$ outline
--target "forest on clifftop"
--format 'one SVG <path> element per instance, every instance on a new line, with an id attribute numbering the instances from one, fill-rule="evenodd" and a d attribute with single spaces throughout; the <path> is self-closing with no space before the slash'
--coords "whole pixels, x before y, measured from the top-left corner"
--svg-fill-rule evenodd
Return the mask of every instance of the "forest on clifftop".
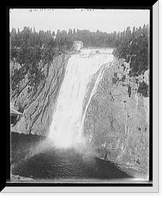
<path id="1" fill-rule="evenodd" d="M 63 54 L 67 51 L 72 51 L 73 41 L 80 40 L 83 42 L 85 48 L 91 47 L 104 48 L 114 48 L 113 54 L 118 58 L 123 58 L 130 63 L 131 70 L 130 73 L 131 76 L 138 76 L 144 73 L 149 67 L 149 25 L 145 25 L 139 28 L 133 27 L 131 31 L 131 27 L 128 27 L 122 32 L 117 32 L 115 31 L 111 33 L 102 32 L 98 30 L 95 32 L 91 32 L 88 30 L 75 30 L 70 29 L 67 31 L 63 30 L 59 30 L 55 33 L 50 31 L 42 31 L 37 32 L 34 28 L 25 27 L 22 31 L 12 28 L 10 35 L 10 61 L 16 64 L 10 65 L 11 90 L 14 91 L 21 80 L 23 80 L 26 75 L 31 87 L 36 88 L 45 77 L 43 69 L 46 64 L 48 65 L 52 62 L 54 57 Z"/>

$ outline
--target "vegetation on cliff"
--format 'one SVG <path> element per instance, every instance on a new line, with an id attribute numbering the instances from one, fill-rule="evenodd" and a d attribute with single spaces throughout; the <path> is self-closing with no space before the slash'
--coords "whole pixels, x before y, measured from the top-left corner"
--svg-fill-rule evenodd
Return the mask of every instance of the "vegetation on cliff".
<path id="1" fill-rule="evenodd" d="M 147 94 L 144 87 L 146 87 L 143 81 L 144 79 L 139 78 L 138 82 L 136 82 L 136 78 L 129 75 L 129 71 L 124 70 L 124 66 L 126 66 L 129 64 L 120 60 L 115 60 L 111 63 L 108 63 L 105 67 L 104 73 L 102 78 L 99 84 L 96 92 L 93 96 L 90 102 L 86 113 L 84 131 L 86 138 L 87 143 L 95 152 L 100 158 L 109 160 L 121 166 L 126 166 L 133 169 L 138 170 L 143 173 L 148 174 L 149 161 L 149 103 L 148 98 L 144 98 Z M 144 92 L 144 96 L 139 94 Z M 90 84 L 93 85 L 93 82 Z"/>
<path id="2" fill-rule="evenodd" d="M 132 30 L 128 26 L 127 29 L 122 32 L 117 32 L 115 31 L 111 33 L 102 32 L 98 30 L 95 32 L 91 32 L 88 30 L 75 30 L 69 29 L 68 31 L 62 30 L 58 30 L 57 33 L 49 31 L 41 31 L 37 32 L 33 29 L 28 27 L 24 27 L 22 31 L 13 28 L 10 33 L 10 59 L 11 63 L 10 67 L 11 87 L 11 92 L 19 93 L 20 89 L 20 83 L 26 81 L 29 87 L 29 91 L 33 90 L 35 92 L 37 91 L 41 84 L 46 78 L 48 69 L 50 65 L 53 60 L 53 58 L 67 51 L 72 50 L 73 41 L 77 40 L 81 40 L 85 47 L 110 47 L 114 48 L 114 55 L 119 58 L 123 58 L 130 63 L 130 76 L 137 77 L 145 72 L 149 67 L 149 25 L 144 25 L 143 27 L 135 28 L 134 26 Z M 147 90 L 149 88 L 145 84 L 139 89 L 140 93 L 147 96 Z"/>
<path id="3" fill-rule="evenodd" d="M 126 62 L 130 63 L 130 71 L 129 73 L 130 77 L 133 77 L 139 80 L 140 76 L 144 76 L 145 70 L 146 72 L 149 68 L 149 28 L 148 24 L 146 27 L 144 24 L 143 28 L 139 27 L 139 29 L 135 29 L 134 27 L 132 33 L 129 27 L 128 27 L 126 31 L 126 34 L 124 38 L 118 45 L 114 50 L 113 54 L 117 57 L 120 58 L 124 58 Z M 139 85 L 138 92 L 139 93 L 143 95 L 141 96 L 148 97 L 149 95 L 148 86 L 144 81 Z"/>
<path id="4" fill-rule="evenodd" d="M 130 62 L 130 69 L 131 67 L 130 75 L 133 76 L 137 76 L 143 74 L 149 67 L 149 28 L 148 24 L 147 26 L 144 25 L 142 29 L 141 27 L 138 29 L 133 28 L 133 31 L 131 31 L 129 27 L 127 28 L 126 33 L 124 37 L 120 43 L 118 45 L 114 51 L 113 54 L 119 58 L 123 58 L 127 61 L 125 62 Z"/>

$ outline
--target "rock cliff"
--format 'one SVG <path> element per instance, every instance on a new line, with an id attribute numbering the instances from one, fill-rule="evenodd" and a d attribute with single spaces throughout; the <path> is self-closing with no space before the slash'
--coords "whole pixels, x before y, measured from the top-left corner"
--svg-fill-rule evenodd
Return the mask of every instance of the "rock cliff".
<path id="1" fill-rule="evenodd" d="M 66 65 L 69 58 L 70 57 L 66 55 L 62 55 L 57 57 L 53 60 L 53 61 L 51 65 L 46 65 L 43 70 L 46 78 L 41 81 L 38 87 L 35 91 L 31 89 L 32 88 L 28 85 L 28 81 L 26 79 L 26 75 L 23 80 L 19 85 L 17 90 L 11 94 L 12 98 L 11 99 L 15 107 L 19 110 L 21 106 L 23 111 L 23 115 L 20 120 L 16 125 L 17 126 L 12 127 L 12 131 L 18 132 L 26 134 L 31 134 L 46 135 L 48 134 L 48 130 L 51 120 L 56 100 L 65 72 Z"/>
<path id="2" fill-rule="evenodd" d="M 130 77 L 130 64 L 121 59 L 122 60 L 115 60 L 112 62 L 105 65 L 93 76 L 91 81 L 88 85 L 88 89 L 87 94 L 84 100 L 83 111 L 85 108 L 95 82 L 100 70 L 104 70 L 103 76 L 94 95 L 91 100 L 87 109 L 84 124 L 84 133 L 88 146 L 93 149 L 96 155 L 103 159 L 112 161 L 122 167 L 133 169 L 148 174 L 149 156 L 149 93 L 148 88 L 149 80 L 148 78 L 149 74 L 148 70 L 142 75 L 135 77 Z M 12 94 L 12 102 L 14 103 L 15 107 L 19 109 L 21 104 L 23 111 L 23 115 L 20 120 L 12 129 L 12 131 L 29 134 L 47 135 L 59 90 L 64 77 L 65 71 L 69 56 L 65 55 L 57 56 L 51 65 L 44 68 L 44 71 L 46 79 L 42 81 L 35 92 L 31 91 L 27 83 L 26 78 L 19 84 L 19 88 L 16 92 Z"/>
<path id="3" fill-rule="evenodd" d="M 121 166 L 130 167 L 131 169 L 138 170 L 145 173 L 148 173 L 149 157 L 149 113 L 148 80 L 148 71 L 143 75 L 135 77 L 130 77 L 129 73 L 130 69 L 130 65 L 122 60 L 114 60 L 113 64 L 106 64 L 103 77 L 99 84 L 97 91 L 92 98 L 87 111 L 84 124 L 85 125 L 84 132 L 87 138 L 87 142 L 92 149 L 95 149 L 95 153 L 100 157 L 107 160 L 111 160 Z M 92 79 L 91 85 L 93 85 L 93 81 Z M 146 87 L 142 87 L 142 85 L 146 85 Z"/>

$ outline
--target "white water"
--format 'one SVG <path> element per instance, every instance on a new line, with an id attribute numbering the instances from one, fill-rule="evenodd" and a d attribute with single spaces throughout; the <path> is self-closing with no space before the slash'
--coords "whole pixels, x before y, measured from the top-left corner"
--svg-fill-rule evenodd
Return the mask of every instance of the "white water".
<path id="1" fill-rule="evenodd" d="M 100 72 L 98 76 L 93 89 L 90 96 L 84 113 L 83 112 L 83 101 L 85 97 L 87 90 L 87 86 L 93 75 L 99 70 L 101 66 L 112 61 L 114 56 L 111 53 L 110 49 L 104 50 L 98 50 L 102 53 L 95 53 L 95 50 L 87 50 L 83 49 L 83 50 L 80 54 L 76 54 L 72 55 L 68 62 L 65 75 L 55 107 L 52 122 L 50 126 L 49 133 L 48 137 L 53 140 L 57 148 L 67 148 L 72 147 L 78 144 L 85 144 L 85 140 L 83 134 L 83 129 L 85 114 L 91 99 L 97 87 L 99 82 L 102 76 Z"/>

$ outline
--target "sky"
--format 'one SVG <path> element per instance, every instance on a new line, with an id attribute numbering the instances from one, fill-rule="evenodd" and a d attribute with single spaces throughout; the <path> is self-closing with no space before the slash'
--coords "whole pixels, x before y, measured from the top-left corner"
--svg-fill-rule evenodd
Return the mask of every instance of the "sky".
<path id="1" fill-rule="evenodd" d="M 10 9 L 10 15 L 9 20 L 10 30 L 14 28 L 22 30 L 26 26 L 33 28 L 37 31 L 42 30 L 46 31 L 49 30 L 56 32 L 59 28 L 60 30 L 79 29 L 81 30 L 86 29 L 92 31 L 100 30 L 100 31 L 109 33 L 115 31 L 122 31 L 129 26 L 132 28 L 133 26 L 137 27 L 142 26 L 145 24 L 149 24 L 150 16 L 150 11 L 145 9 L 139 10 L 127 10 L 123 9 L 119 10 L 111 9 L 90 9 L 92 10 L 84 9 Z"/>

